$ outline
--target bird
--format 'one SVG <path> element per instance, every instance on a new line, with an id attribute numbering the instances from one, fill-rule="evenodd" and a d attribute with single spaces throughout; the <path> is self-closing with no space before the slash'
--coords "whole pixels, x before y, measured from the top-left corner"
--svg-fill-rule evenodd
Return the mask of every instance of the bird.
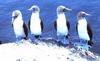
<path id="1" fill-rule="evenodd" d="M 31 8 L 27 9 L 32 12 L 32 14 L 30 19 L 28 23 L 28 27 L 32 35 L 35 35 L 33 36 L 37 39 L 41 37 L 43 30 L 43 22 L 41 18 L 40 17 L 40 10 L 39 6 L 35 5 L 31 6 Z"/>
<path id="2" fill-rule="evenodd" d="M 89 16 L 91 15 L 83 11 L 79 11 L 81 12 L 78 12 L 77 17 L 78 23 L 77 21 L 76 28 L 79 38 L 87 42 L 88 45 L 91 46 L 93 45 L 92 36 L 93 38 L 93 33 L 91 28 L 85 17 L 88 16 Z"/>
<path id="3" fill-rule="evenodd" d="M 67 40 L 69 38 L 69 34 L 70 24 L 68 20 L 68 18 L 66 18 L 65 13 L 66 12 L 73 10 L 65 7 L 66 6 L 61 5 L 59 6 L 58 6 L 56 10 L 57 12 L 57 18 L 55 22 L 54 23 L 54 27 L 57 33 L 57 36 L 62 36 L 66 38 Z"/>
<path id="4" fill-rule="evenodd" d="M 18 40 L 22 39 L 27 40 L 28 34 L 28 29 L 24 21 L 23 22 L 22 14 L 20 10 L 14 10 L 12 13 L 12 20 L 11 24 L 12 22 L 12 27 L 14 31 L 15 35 L 17 39 Z"/>

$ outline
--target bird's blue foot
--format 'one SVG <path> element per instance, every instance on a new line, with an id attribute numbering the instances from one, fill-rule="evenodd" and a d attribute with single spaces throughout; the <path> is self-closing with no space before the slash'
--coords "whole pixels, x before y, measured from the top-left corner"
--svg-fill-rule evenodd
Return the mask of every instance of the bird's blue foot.
<path id="1" fill-rule="evenodd" d="M 87 43 L 88 42 L 84 40 L 80 40 L 80 42 L 78 42 L 74 43 L 74 47 L 79 50 L 82 49 L 87 50 L 85 51 L 89 51 L 90 47 Z"/>
<path id="2" fill-rule="evenodd" d="M 60 35 L 57 41 L 59 44 L 60 45 L 65 46 L 65 47 L 69 45 L 69 40 L 64 37 L 60 37 Z"/>
<path id="3" fill-rule="evenodd" d="M 18 45 L 23 44 L 23 40 L 24 42 L 23 38 L 22 40 L 17 40 L 15 43 Z"/>

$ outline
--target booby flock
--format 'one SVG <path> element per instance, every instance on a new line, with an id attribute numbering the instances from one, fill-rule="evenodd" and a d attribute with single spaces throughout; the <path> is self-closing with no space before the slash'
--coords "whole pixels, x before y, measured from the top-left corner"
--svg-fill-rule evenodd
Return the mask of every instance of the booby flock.
<path id="1" fill-rule="evenodd" d="M 28 22 L 28 28 L 27 27 L 27 26 L 23 20 L 22 15 L 20 10 L 14 10 L 12 14 L 12 27 L 13 27 L 16 38 L 19 39 L 19 38 L 22 39 L 27 39 L 29 31 L 28 33 L 28 30 L 29 29 L 31 34 L 34 35 L 34 36 L 36 39 L 40 37 L 41 37 L 43 30 L 43 22 L 40 17 L 40 10 L 39 6 L 35 5 L 31 6 L 31 8 L 27 9 L 32 12 L 30 19 Z M 56 10 L 57 14 L 57 18 L 55 22 L 54 23 L 55 28 L 57 33 L 57 36 L 61 36 L 66 37 L 67 40 L 69 36 L 69 34 L 70 24 L 68 20 L 68 18 L 66 18 L 65 13 L 66 12 L 70 11 L 72 10 L 62 5 L 61 5 L 59 6 L 58 6 Z M 78 21 L 76 27 L 79 38 L 84 40 L 88 42 L 86 43 L 91 46 L 92 46 L 93 43 L 92 38 L 93 34 L 91 29 L 85 18 L 85 16 L 86 16 L 90 15 L 82 11 L 80 11 L 77 15 L 77 19 Z"/>

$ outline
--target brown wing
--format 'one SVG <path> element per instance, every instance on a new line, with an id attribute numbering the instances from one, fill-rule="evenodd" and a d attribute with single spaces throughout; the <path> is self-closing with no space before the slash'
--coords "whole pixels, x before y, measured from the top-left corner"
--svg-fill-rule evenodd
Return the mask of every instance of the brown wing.
<path id="1" fill-rule="evenodd" d="M 41 26 L 42 32 L 44 27 L 43 25 L 43 21 L 41 19 Z"/>
<path id="2" fill-rule="evenodd" d="M 91 41 L 92 39 L 93 34 L 89 24 L 88 23 L 87 28 L 90 39 Z"/>
<path id="3" fill-rule="evenodd" d="M 28 36 L 28 29 L 25 23 L 24 22 L 23 26 L 26 37 Z"/>
<path id="4" fill-rule="evenodd" d="M 69 21 L 66 21 L 66 24 L 68 28 L 68 31 L 70 29 L 70 25 Z"/>
<path id="5" fill-rule="evenodd" d="M 30 21 L 29 19 L 28 25 L 29 31 L 30 29 Z"/>
<path id="6" fill-rule="evenodd" d="M 57 32 L 57 22 L 55 20 L 54 25 L 54 27 Z"/>
<path id="7" fill-rule="evenodd" d="M 12 26 L 13 28 L 13 23 L 11 24 Z"/>
<path id="8" fill-rule="evenodd" d="M 92 46 L 94 44 L 92 40 L 92 38 L 93 34 L 91 29 L 88 23 L 87 28 L 90 39 L 88 42 L 88 45 Z"/>
<path id="9" fill-rule="evenodd" d="M 78 22 L 76 25 L 76 31 L 78 35 Z"/>

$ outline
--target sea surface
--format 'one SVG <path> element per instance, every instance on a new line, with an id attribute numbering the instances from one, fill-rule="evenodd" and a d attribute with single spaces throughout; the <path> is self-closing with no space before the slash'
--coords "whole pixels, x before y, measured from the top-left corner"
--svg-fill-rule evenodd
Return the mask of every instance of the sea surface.
<path id="1" fill-rule="evenodd" d="M 92 49 L 93 52 L 100 54 L 100 0 L 0 0 L 0 41 L 2 41 L 2 43 L 14 42 L 16 40 L 14 32 L 12 28 L 11 21 L 11 19 L 12 11 L 16 10 L 16 9 L 21 11 L 23 16 L 23 18 L 26 24 L 28 24 L 29 18 L 30 20 L 31 12 L 27 10 L 33 5 L 37 5 L 39 6 L 41 11 L 40 13 L 40 17 L 42 18 L 44 25 L 43 37 L 55 37 L 56 35 L 56 33 L 54 29 L 54 24 L 53 24 L 57 17 L 56 14 L 56 9 L 59 5 L 63 5 L 73 10 L 69 12 L 67 12 L 65 13 L 67 18 L 68 18 L 71 25 L 70 33 L 73 39 L 76 39 L 77 37 L 76 26 L 75 28 L 77 21 L 77 16 L 76 16 L 79 11 L 84 11 L 92 15 L 87 17 L 86 17 L 88 22 L 90 25 L 93 31 L 94 37 L 93 35 L 94 45 Z M 30 37 L 30 34 L 29 35 Z"/>

